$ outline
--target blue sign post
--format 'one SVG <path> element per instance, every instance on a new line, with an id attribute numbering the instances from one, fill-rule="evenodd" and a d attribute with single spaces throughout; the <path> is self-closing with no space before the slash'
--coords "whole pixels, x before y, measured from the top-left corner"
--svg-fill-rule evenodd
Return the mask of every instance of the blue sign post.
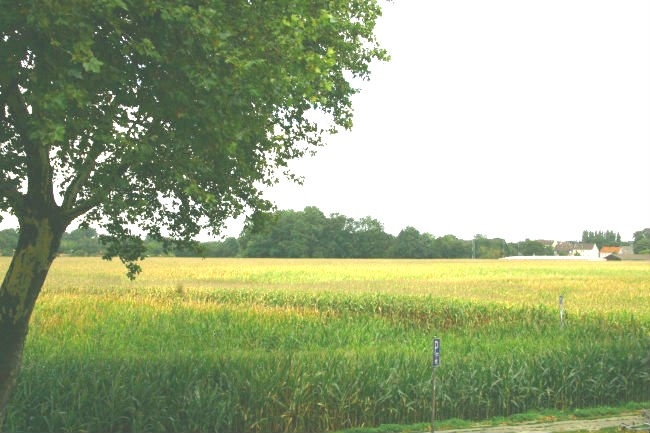
<path id="1" fill-rule="evenodd" d="M 438 338 L 434 338 L 433 341 L 433 367 L 435 368 L 439 366 L 440 364 L 440 339 Z"/>
<path id="2" fill-rule="evenodd" d="M 432 406 L 431 429 L 431 433 L 435 433 L 435 424 L 436 392 L 436 369 L 440 364 L 440 349 L 441 343 L 439 338 L 435 337 L 434 336 L 433 343 L 432 378 Z"/>

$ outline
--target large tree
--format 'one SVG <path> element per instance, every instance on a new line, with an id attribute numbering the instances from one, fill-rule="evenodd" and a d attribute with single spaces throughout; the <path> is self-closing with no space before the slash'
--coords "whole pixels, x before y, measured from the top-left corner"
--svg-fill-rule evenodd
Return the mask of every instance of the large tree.
<path id="1" fill-rule="evenodd" d="M 634 233 L 633 249 L 634 253 L 639 254 L 650 254 L 650 228 L 645 228 L 645 229 L 638 231 Z"/>
<path id="2" fill-rule="evenodd" d="M 130 232 L 135 227 L 151 237 L 189 240 L 205 227 L 217 232 L 228 217 L 271 208 L 258 189 L 284 175 L 287 163 L 320 145 L 325 132 L 351 127 L 351 96 L 355 93 L 354 80 L 368 78 L 370 61 L 388 58 L 372 34 L 381 9 L 375 0 L 6 0 L 0 0 L 0 212 L 13 214 L 19 221 L 19 241 L 0 289 L 0 421 L 19 370 L 30 317 L 65 229 L 75 220 L 84 224 L 95 223 L 106 232 L 107 257 L 118 257 L 127 265 L 130 277 L 139 271 L 136 262 L 143 257 L 142 242 Z"/>

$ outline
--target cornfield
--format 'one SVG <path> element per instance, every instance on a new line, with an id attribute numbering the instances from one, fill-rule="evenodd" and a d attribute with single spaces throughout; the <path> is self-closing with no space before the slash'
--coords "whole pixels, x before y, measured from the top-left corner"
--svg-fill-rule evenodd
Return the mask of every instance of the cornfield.
<path id="1" fill-rule="evenodd" d="M 8 411 L 5 427 L 8 431 L 171 432 L 322 432 L 355 427 L 429 422 L 431 417 L 432 337 L 442 338 L 441 365 L 437 369 L 436 418 L 478 420 L 547 408 L 572 409 L 650 401 L 650 264 L 626 262 L 533 262 L 368 260 L 146 259 L 141 276 L 134 283 L 127 280 L 121 265 L 94 258 L 60 258 L 55 262 L 34 314 L 19 383 Z M 562 321 L 557 299 L 564 298 Z M 0 272 L 8 266 L 8 259 L 1 258 Z"/>

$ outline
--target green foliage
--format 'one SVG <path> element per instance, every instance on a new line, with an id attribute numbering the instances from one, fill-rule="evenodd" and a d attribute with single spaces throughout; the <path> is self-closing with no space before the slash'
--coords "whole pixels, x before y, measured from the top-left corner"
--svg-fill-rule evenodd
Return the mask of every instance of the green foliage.
<path id="1" fill-rule="evenodd" d="M 639 254 L 650 254 L 650 227 L 645 229 L 634 233 L 634 244 L 633 242 L 634 253 Z"/>
<path id="2" fill-rule="evenodd" d="M 0 75 L 0 211 L 9 211 L 20 219 L 36 211 L 57 220 L 57 228 L 64 228 L 77 217 L 100 224 L 116 242 L 129 238 L 129 228 L 134 225 L 155 238 L 191 239 L 202 227 L 218 232 L 226 218 L 252 210 L 269 210 L 272 205 L 260 197 L 259 185 L 272 184 L 285 170 L 288 161 L 301 156 L 321 145 L 325 133 L 351 127 L 353 79 L 368 79 L 370 62 L 388 59 L 372 34 L 380 9 L 376 1 L 329 1 L 265 2 L 200 0 L 192 3 L 179 2 L 118 0 L 95 2 L 71 1 L 4 3 L 0 27 L 0 46 L 3 65 Z M 141 255 L 124 249 L 133 242 L 105 251 L 106 256 L 124 253 L 126 262 Z M 29 185 L 30 201 L 21 192 L 21 185 Z M 51 198 L 61 199 L 59 206 Z"/>
<path id="3" fill-rule="evenodd" d="M 487 259 L 497 259 L 509 255 L 507 252 L 508 249 L 505 240 L 499 238 L 489 239 L 481 235 L 476 235 L 473 241 L 474 243 L 474 252 L 476 258 Z"/>
<path id="4" fill-rule="evenodd" d="M 519 242 L 517 245 L 517 255 L 528 256 L 535 256 L 554 255 L 553 247 L 545 245 L 543 242 L 527 239 L 523 242 Z"/>
<path id="5" fill-rule="evenodd" d="M 339 214 L 334 214 L 327 217 L 316 207 L 307 207 L 302 211 L 279 211 L 261 224 L 262 228 L 252 225 L 245 229 L 240 237 L 241 253 L 244 257 L 347 258 L 460 258 L 470 256 L 471 242 L 463 241 L 449 235 L 441 238 L 435 238 L 428 233 L 423 234 L 413 227 L 407 227 L 396 237 L 384 232 L 383 224 L 368 216 L 358 221 Z"/>
<path id="6" fill-rule="evenodd" d="M 217 242 L 210 242 L 203 244 L 205 257 L 235 257 L 239 256 L 240 250 L 240 244 L 238 239 L 233 237 L 229 237 L 224 240 Z"/>
<path id="7" fill-rule="evenodd" d="M 100 256 L 103 250 L 101 242 L 96 230 L 89 228 L 79 228 L 63 235 L 59 251 L 63 254 L 75 256 Z"/>
<path id="8" fill-rule="evenodd" d="M 610 230 L 604 231 L 590 231 L 584 230 L 582 236 L 582 242 L 591 243 L 595 243 L 599 250 L 604 246 L 621 246 L 621 237 L 619 233 L 615 233 Z"/>
<path id="9" fill-rule="evenodd" d="M 363 227 L 350 218 L 337 214 L 327 217 L 318 209 L 314 207 L 307 207 L 302 211 L 278 211 L 271 220 L 267 221 L 261 231 L 254 226 L 246 229 L 240 239 L 243 249 L 243 255 L 250 257 L 330 257 L 343 258 L 354 257 L 358 254 L 356 240 Z M 390 237 L 384 233 L 379 223 L 381 237 Z"/>
<path id="10" fill-rule="evenodd" d="M 381 223 L 368 216 L 358 221 L 336 213 L 327 217 L 316 207 L 307 207 L 302 211 L 279 211 L 257 227 L 253 225 L 245 229 L 240 237 L 241 253 L 244 257 L 347 258 L 467 258 L 472 257 L 472 241 L 465 241 L 450 235 L 437 238 L 428 233 L 421 233 L 413 227 L 406 227 L 396 237 L 385 233 Z M 477 258 L 498 258 L 507 255 L 509 249 L 503 239 L 489 239 L 481 237 L 475 241 L 479 248 Z"/>
<path id="11" fill-rule="evenodd" d="M 127 275 L 129 279 L 134 280 L 136 275 L 141 272 L 141 268 L 137 263 L 137 261 L 144 259 L 146 249 L 143 241 L 140 237 L 133 235 L 122 234 L 119 236 L 110 236 L 104 235 L 100 236 L 100 240 L 105 247 L 103 258 L 108 260 L 118 256 L 127 268 Z"/>
<path id="12" fill-rule="evenodd" d="M 13 252 L 18 242 L 18 238 L 19 234 L 16 229 L 6 229 L 1 231 L 0 232 L 0 256 L 4 255 L 7 256 L 13 255 Z"/>
<path id="13" fill-rule="evenodd" d="M 438 239 L 438 244 L 440 247 L 441 253 L 441 257 L 446 258 L 466 258 L 471 257 L 471 242 L 465 241 L 458 238 L 452 235 L 447 235 Z"/>
<path id="14" fill-rule="evenodd" d="M 383 258 L 388 257 L 388 252 L 391 246 L 394 237 L 384 232 L 383 225 L 379 221 L 368 216 L 356 221 L 352 221 L 353 243 L 352 257 L 361 258 Z"/>
<path id="15" fill-rule="evenodd" d="M 390 251 L 389 255 L 393 257 L 412 258 L 431 258 L 430 252 L 432 249 L 431 237 L 426 235 L 422 235 L 418 230 L 413 227 L 406 227 L 397 236 Z"/>

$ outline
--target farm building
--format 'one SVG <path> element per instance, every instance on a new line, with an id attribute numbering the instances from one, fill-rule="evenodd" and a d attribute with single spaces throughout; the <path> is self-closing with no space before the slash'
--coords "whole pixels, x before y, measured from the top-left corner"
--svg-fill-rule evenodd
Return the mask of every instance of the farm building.
<path id="1" fill-rule="evenodd" d="M 584 257 L 599 258 L 600 253 L 596 244 L 592 243 L 562 242 L 556 245 L 555 252 L 557 255 L 566 256 L 579 256 Z"/>
<path id="2" fill-rule="evenodd" d="M 632 246 L 625 246 L 619 247 L 609 246 L 605 246 L 601 248 L 600 253 L 601 258 L 608 260 L 625 260 L 627 261 L 632 260 L 650 260 L 650 254 L 635 254 Z"/>
<path id="3" fill-rule="evenodd" d="M 633 246 L 629 245 L 631 246 L 625 246 L 621 247 L 620 255 L 633 255 L 634 253 L 634 251 Z"/>
<path id="4" fill-rule="evenodd" d="M 620 256 L 622 248 L 619 246 L 603 246 L 600 250 L 600 257 L 605 258 L 611 255 L 613 255 Z"/>

